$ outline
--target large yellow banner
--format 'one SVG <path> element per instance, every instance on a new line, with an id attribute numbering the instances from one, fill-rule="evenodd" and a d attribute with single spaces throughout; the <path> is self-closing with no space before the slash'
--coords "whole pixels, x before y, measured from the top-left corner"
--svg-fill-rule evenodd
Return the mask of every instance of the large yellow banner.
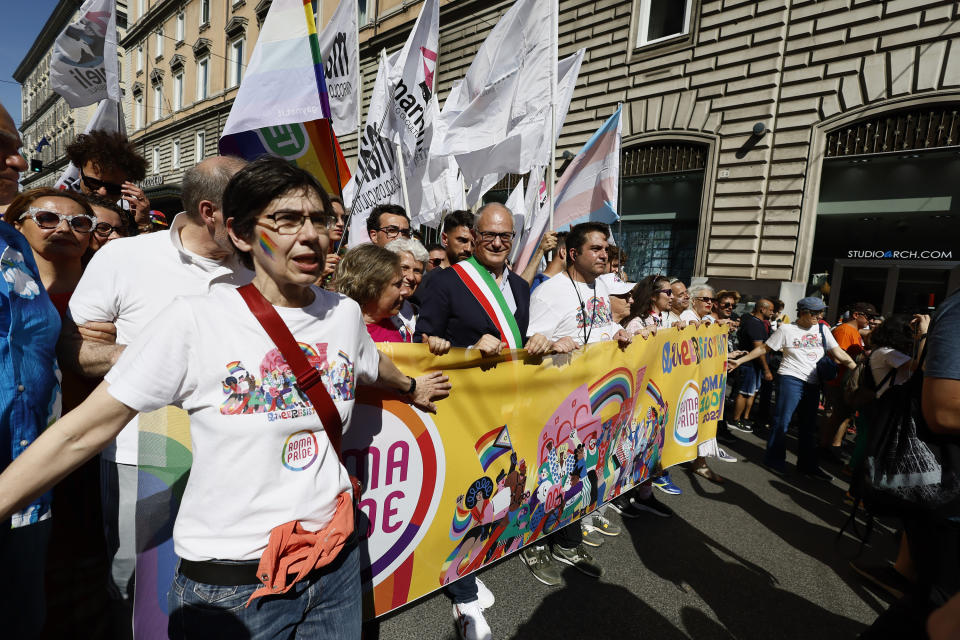
<path id="1" fill-rule="evenodd" d="M 363 578 L 374 605 L 367 613 L 379 615 L 435 590 L 494 561 L 579 518 L 647 478 L 659 461 L 664 468 L 695 458 L 700 444 L 715 438 L 716 422 L 722 415 L 726 355 L 726 328 L 707 327 L 664 330 L 646 340 L 639 337 L 624 351 L 614 343 L 594 344 L 569 355 L 532 358 L 516 351 L 498 358 L 482 359 L 476 351 L 456 350 L 441 358 L 430 355 L 422 345 L 378 344 L 410 376 L 440 369 L 450 377 L 453 388 L 450 397 L 438 403 L 437 415 L 424 414 L 395 397 L 371 390 L 360 392 L 344 447 L 345 465 L 363 481 L 358 527 L 367 564 Z"/>

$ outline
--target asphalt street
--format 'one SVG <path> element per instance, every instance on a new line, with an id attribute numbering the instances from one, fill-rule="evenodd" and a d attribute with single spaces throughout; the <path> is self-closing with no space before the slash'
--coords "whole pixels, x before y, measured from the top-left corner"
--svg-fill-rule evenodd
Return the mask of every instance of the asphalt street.
<path id="1" fill-rule="evenodd" d="M 624 533 L 591 550 L 606 572 L 598 581 L 567 567 L 564 586 L 550 588 L 536 581 L 519 559 L 513 555 L 480 572 L 480 577 L 496 596 L 496 604 L 485 612 L 495 639 L 619 638 L 682 639 L 784 639 L 825 640 L 855 638 L 890 603 L 883 593 L 869 589 L 848 566 L 861 548 L 859 539 L 850 534 L 838 539 L 837 533 L 851 509 L 842 499 L 848 484 L 837 466 L 823 465 L 834 477 L 833 481 L 806 479 L 793 472 L 795 441 L 791 436 L 790 471 L 783 479 L 762 468 L 763 441 L 758 436 L 738 433 L 738 443 L 724 448 L 741 459 L 736 464 L 710 459 L 710 466 L 727 480 L 717 486 L 676 466 L 671 473 L 684 495 L 670 497 L 658 491 L 657 496 L 677 512 L 669 520 L 650 515 L 624 521 L 610 509 L 609 514 L 624 525 Z M 446 640 L 456 638 L 449 599 L 439 591 L 380 619 L 379 637 L 384 639 Z M 877 562 L 895 556 L 895 532 L 881 523 L 862 555 Z"/>

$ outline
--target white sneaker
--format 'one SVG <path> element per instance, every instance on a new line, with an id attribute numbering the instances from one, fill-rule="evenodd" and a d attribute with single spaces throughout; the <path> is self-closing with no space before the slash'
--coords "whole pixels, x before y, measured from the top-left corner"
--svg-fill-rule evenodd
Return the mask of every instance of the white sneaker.
<path id="1" fill-rule="evenodd" d="M 479 578 L 475 578 L 478 590 L 478 599 L 481 609 L 487 609 L 493 606 L 495 602 L 495 598 L 492 593 Z"/>
<path id="2" fill-rule="evenodd" d="M 738 459 L 727 452 L 722 448 L 718 446 L 717 449 L 717 455 L 716 457 L 720 460 L 725 462 L 734 463 L 738 461 Z"/>
<path id="3" fill-rule="evenodd" d="M 463 640 L 492 640 L 492 632 L 484 617 L 479 601 L 475 601 L 467 603 L 454 603 L 453 608 L 453 613 L 459 637 Z"/>

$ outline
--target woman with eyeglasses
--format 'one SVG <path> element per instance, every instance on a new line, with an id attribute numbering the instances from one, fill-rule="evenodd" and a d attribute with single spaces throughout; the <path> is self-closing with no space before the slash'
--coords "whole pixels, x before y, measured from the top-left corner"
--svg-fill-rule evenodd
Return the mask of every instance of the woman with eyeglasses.
<path id="1" fill-rule="evenodd" d="M 347 219 L 347 214 L 342 201 L 339 196 L 330 196 L 332 211 L 336 220 L 334 225 L 328 232 L 330 240 L 330 246 L 326 258 L 325 267 L 321 279 L 321 283 L 325 283 L 328 289 L 333 289 L 333 276 L 336 270 L 338 264 L 341 259 L 340 251 L 345 231 Z"/>
<path id="2" fill-rule="evenodd" d="M 333 406 L 326 419 L 331 433 L 348 430 L 359 384 L 375 384 L 398 391 L 424 411 L 435 411 L 433 402 L 449 395 L 449 381 L 438 371 L 413 380 L 377 351 L 365 328 L 359 306 L 350 299 L 314 286 L 323 268 L 333 220 L 328 197 L 314 177 L 282 159 L 266 155 L 240 170 L 225 187 L 222 209 L 230 239 L 243 262 L 255 271 L 251 285 L 241 290 L 219 285 L 205 295 L 178 297 L 153 323 L 154 328 L 127 347 L 101 384 L 86 401 L 49 428 L 0 475 L 0 516 L 5 515 L 105 448 L 135 415 L 173 404 L 189 412 L 193 460 L 173 529 L 173 545 L 180 560 L 168 595 L 169 637 L 242 637 L 252 640 L 283 637 L 360 638 L 362 613 L 360 556 L 354 530 L 352 483 L 320 418 L 324 407 L 314 407 L 277 346 L 245 301 L 250 298 L 288 330 L 319 378 L 315 392 L 329 394 Z"/>
<path id="3" fill-rule="evenodd" d="M 643 279 L 637 284 L 633 293 L 633 302 L 631 306 L 630 314 L 625 320 L 624 325 L 628 334 L 632 336 L 646 329 L 656 329 L 670 326 L 667 321 L 672 304 L 672 300 L 674 293 L 668 278 L 660 275 L 652 275 Z"/>
<path id="4" fill-rule="evenodd" d="M 61 315 L 65 313 L 67 303 L 83 272 L 82 257 L 90 245 L 92 233 L 98 221 L 91 207 L 81 195 L 72 192 L 50 188 L 38 188 L 21 193 L 10 205 L 4 214 L 4 220 L 15 227 L 27 238 L 37 263 L 42 282 Z"/>
<path id="5" fill-rule="evenodd" d="M 90 238 L 90 255 L 111 241 L 120 238 L 128 237 L 135 234 L 136 226 L 133 215 L 128 211 L 118 206 L 115 201 L 107 197 L 91 195 L 87 199 L 98 221 L 94 228 Z"/>
<path id="6" fill-rule="evenodd" d="M 106 586 L 109 567 L 100 496 L 100 468 L 98 459 L 91 459 L 59 483 L 53 490 L 53 523 L 48 551 L 45 580 L 48 608 L 45 631 L 49 636 L 75 634 L 77 624 L 94 629 L 109 611 L 110 599 Z M 16 227 L 27 239 L 38 267 L 41 281 L 63 321 L 69 300 L 83 272 L 83 259 L 89 247 L 98 221 L 90 205 L 82 195 L 69 191 L 50 188 L 38 188 L 21 193 L 10 205 L 4 215 L 5 221 Z M 62 413 L 77 407 L 93 390 L 100 380 L 85 378 L 68 368 L 61 370 Z"/>

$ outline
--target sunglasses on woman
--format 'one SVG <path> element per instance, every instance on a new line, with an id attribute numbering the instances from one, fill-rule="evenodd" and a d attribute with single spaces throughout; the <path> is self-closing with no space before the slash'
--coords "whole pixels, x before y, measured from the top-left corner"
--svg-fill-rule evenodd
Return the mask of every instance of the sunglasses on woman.
<path id="1" fill-rule="evenodd" d="M 664 289 L 662 289 L 655 291 L 658 293 L 662 293 L 670 297 L 673 297 L 674 293 L 672 289 L 668 288 Z"/>
<path id="2" fill-rule="evenodd" d="M 61 214 L 55 211 L 47 210 L 35 207 L 31 207 L 19 217 L 20 222 L 28 217 L 41 229 L 50 230 L 56 229 L 62 221 L 66 220 L 73 231 L 80 233 L 91 233 L 97 223 L 96 217 L 85 214 L 71 215 Z"/>
<path id="3" fill-rule="evenodd" d="M 716 303 L 718 299 L 711 297 L 696 297 L 692 299 L 703 302 Z"/>

